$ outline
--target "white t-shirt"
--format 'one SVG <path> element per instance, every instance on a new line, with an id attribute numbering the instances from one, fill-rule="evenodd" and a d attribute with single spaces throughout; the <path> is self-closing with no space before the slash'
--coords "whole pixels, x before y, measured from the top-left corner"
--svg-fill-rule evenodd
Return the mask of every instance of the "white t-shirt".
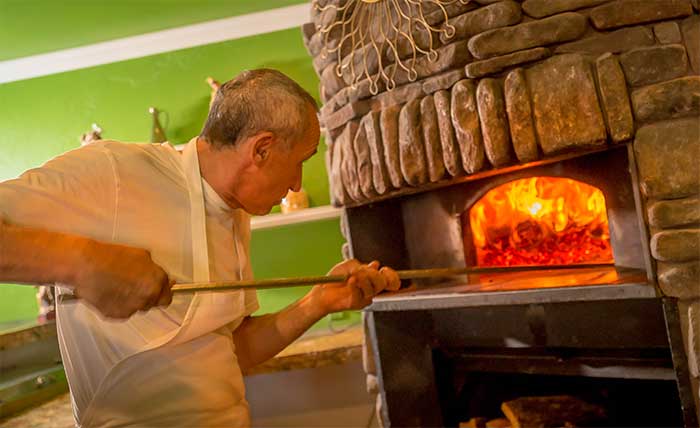
<path id="1" fill-rule="evenodd" d="M 249 255 L 250 225 L 249 216 L 241 210 L 231 210 L 199 174 L 195 138 L 182 156 L 169 145 L 135 144 L 101 141 L 64 154 L 14 180 L 0 183 L 0 211 L 13 223 L 91 237 L 99 240 L 147 249 L 156 263 L 178 282 L 248 279 L 252 277 Z M 245 400 L 242 376 L 237 364 L 231 332 L 245 317 L 259 308 L 255 290 L 212 293 L 176 294 L 170 306 L 136 314 L 125 321 L 105 320 L 97 311 L 81 302 L 58 304 L 57 321 L 60 348 L 70 387 L 76 421 L 80 426 L 240 426 L 249 424 L 248 406 Z M 202 266 L 202 255 L 208 255 L 208 270 Z M 196 216 L 202 210 L 203 223 Z"/>

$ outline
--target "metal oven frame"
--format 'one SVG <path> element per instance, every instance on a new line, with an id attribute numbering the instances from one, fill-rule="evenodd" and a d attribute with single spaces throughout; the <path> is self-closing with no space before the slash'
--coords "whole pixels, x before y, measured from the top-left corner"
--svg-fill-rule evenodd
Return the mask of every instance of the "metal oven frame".
<path id="1" fill-rule="evenodd" d="M 418 291 L 377 298 L 365 313 L 377 371 L 379 389 L 384 403 L 381 417 L 385 426 L 443 426 L 443 421 L 436 387 L 433 350 L 437 348 L 496 350 L 486 357 L 478 353 L 465 359 L 477 370 L 621 378 L 674 380 L 678 387 L 684 422 L 687 426 L 698 426 L 676 301 L 661 296 L 654 284 L 655 269 L 648 246 L 649 239 L 640 196 L 632 146 L 621 145 L 591 152 L 572 154 L 536 162 L 488 171 L 415 189 L 401 190 L 366 203 L 346 207 L 343 225 L 352 256 L 364 261 L 376 260 L 399 269 L 443 267 L 463 267 L 471 262 L 470 254 L 465 249 L 459 216 L 491 188 L 512 180 L 532 176 L 568 177 L 597 186 L 606 197 L 612 245 L 616 266 L 643 273 L 624 285 L 605 284 L 510 291 L 465 291 L 453 286 L 420 284 Z M 667 350 L 668 358 L 636 356 L 634 350 Z M 559 349 L 581 351 L 571 358 L 556 354 Z M 588 353 L 592 350 L 609 350 L 610 354 Z M 507 357 L 515 351 L 516 358 Z"/>

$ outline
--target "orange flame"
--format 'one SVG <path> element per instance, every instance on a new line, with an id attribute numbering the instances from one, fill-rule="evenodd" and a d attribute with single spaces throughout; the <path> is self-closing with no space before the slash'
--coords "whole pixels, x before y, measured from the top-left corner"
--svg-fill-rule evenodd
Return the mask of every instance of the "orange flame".
<path id="1" fill-rule="evenodd" d="M 470 209 L 469 217 L 478 266 L 550 265 L 613 262 L 604 195 L 600 190 L 592 186 L 571 179 L 550 177 L 535 177 L 513 181 L 490 190 Z"/>

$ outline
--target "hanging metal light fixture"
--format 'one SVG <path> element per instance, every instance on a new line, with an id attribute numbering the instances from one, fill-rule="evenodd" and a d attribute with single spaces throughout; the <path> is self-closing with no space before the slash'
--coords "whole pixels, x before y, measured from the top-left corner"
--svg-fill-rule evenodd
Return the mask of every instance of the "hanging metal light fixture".
<path id="1" fill-rule="evenodd" d="M 318 28 L 323 38 L 323 48 L 321 54 L 325 59 L 328 55 L 336 55 L 336 74 L 340 77 L 349 72 L 350 85 L 354 89 L 360 81 L 367 79 L 369 83 L 369 89 L 372 95 L 379 93 L 380 79 L 388 90 L 392 90 L 396 85 L 396 73 L 400 71 L 405 73 L 409 81 L 414 81 L 418 76 L 415 66 L 419 55 L 424 55 L 431 63 L 439 59 L 433 38 L 442 34 L 448 39 L 454 36 L 455 28 L 449 24 L 446 6 L 455 3 L 468 4 L 470 0 L 312 0 L 313 7 L 320 13 L 336 13 L 333 19 Z M 431 25 L 425 17 L 430 14 L 441 14 L 440 27 Z M 424 42 L 422 46 L 416 42 L 416 35 Z"/>

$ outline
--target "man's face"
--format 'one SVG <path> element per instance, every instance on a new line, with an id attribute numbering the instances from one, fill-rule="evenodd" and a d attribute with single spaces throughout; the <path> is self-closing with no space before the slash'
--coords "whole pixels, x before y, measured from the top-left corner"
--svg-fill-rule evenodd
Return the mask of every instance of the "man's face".
<path id="1" fill-rule="evenodd" d="M 279 141 L 274 141 L 266 151 L 254 153 L 253 156 L 261 156 L 252 165 L 245 177 L 242 177 L 236 193 L 236 199 L 243 209 L 251 214 L 262 215 L 266 214 L 285 197 L 289 190 L 299 191 L 301 187 L 303 162 L 307 160 L 316 153 L 320 135 L 319 125 L 315 113 L 309 108 L 309 123 L 311 124 L 299 140 L 291 142 L 291 148 Z"/>

